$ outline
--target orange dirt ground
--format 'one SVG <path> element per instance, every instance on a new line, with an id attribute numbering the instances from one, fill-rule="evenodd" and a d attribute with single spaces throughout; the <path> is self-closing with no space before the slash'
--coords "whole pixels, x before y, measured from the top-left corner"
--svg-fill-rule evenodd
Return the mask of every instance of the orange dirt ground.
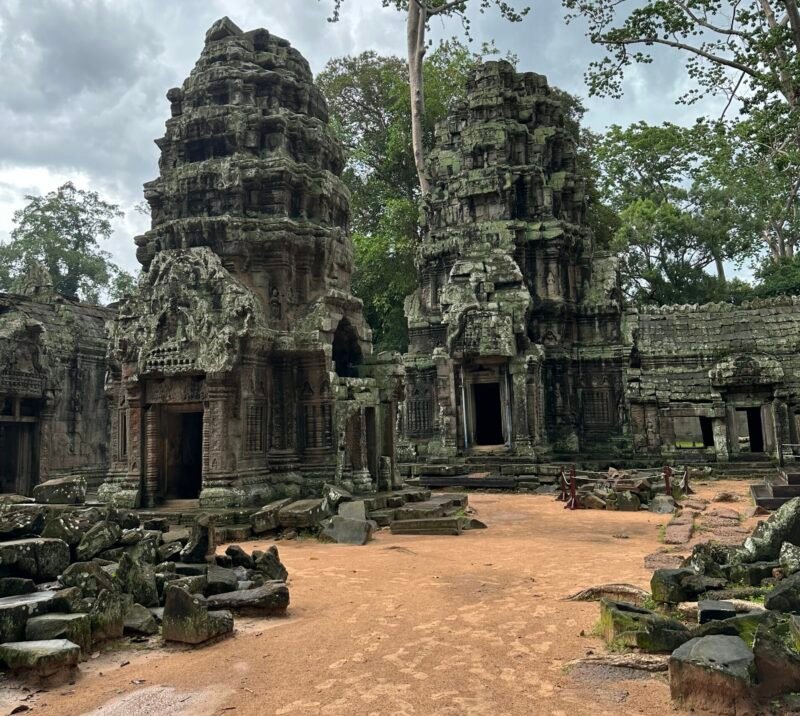
<path id="1" fill-rule="evenodd" d="M 152 645 L 138 649 L 116 646 L 83 664 L 77 683 L 34 694 L 9 681 L 1 683 L 0 712 L 6 714 L 23 703 L 35 714 L 115 716 L 212 714 L 298 716 L 446 715 L 495 716 L 505 714 L 546 716 L 661 715 L 672 711 L 665 675 L 644 674 L 632 680 L 570 676 L 565 667 L 570 661 L 605 649 L 591 633 L 598 616 L 598 604 L 563 601 L 565 596 L 583 587 L 610 582 L 628 582 L 648 588 L 650 572 L 643 567 L 643 556 L 662 548 L 658 528 L 669 520 L 669 515 L 591 511 L 567 512 L 549 496 L 490 494 L 471 494 L 469 503 L 490 528 L 452 537 L 393 536 L 385 529 L 366 547 L 324 545 L 312 540 L 279 543 L 280 554 L 290 573 L 291 604 L 287 618 L 265 620 L 237 618 L 235 636 L 204 648 L 190 650 Z M 746 495 L 746 483 L 725 481 L 697 487 L 699 496 L 708 498 L 723 489 Z M 725 506 L 744 512 L 751 504 L 745 499 Z M 244 545 L 249 551 L 269 543 L 251 542 Z M 686 555 L 686 546 L 672 549 Z"/>

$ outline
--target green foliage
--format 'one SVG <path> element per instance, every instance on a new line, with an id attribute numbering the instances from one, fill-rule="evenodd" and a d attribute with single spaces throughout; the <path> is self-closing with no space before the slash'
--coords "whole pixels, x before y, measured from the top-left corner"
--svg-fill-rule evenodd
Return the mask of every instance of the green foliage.
<path id="1" fill-rule="evenodd" d="M 757 270 L 756 275 L 758 282 L 756 289 L 756 294 L 761 297 L 772 297 L 782 295 L 800 295 L 800 255 L 789 258 L 775 259 L 767 261 Z"/>
<path id="2" fill-rule="evenodd" d="M 667 1 L 661 0 L 622 0 L 610 3 L 605 0 L 562 0 L 569 20 L 580 17 L 588 23 L 588 37 L 606 50 L 603 58 L 590 64 L 586 77 L 591 94 L 621 97 L 624 74 L 634 65 L 653 63 L 657 57 L 652 48 L 670 48 L 684 56 L 691 87 L 678 101 L 691 104 L 707 94 L 727 98 L 723 118 L 732 104 L 740 109 L 741 120 L 733 124 L 720 124 L 711 131 L 732 136 L 729 155 L 718 154 L 717 178 L 722 178 L 727 199 L 743 216 L 749 208 L 753 216 L 751 231 L 765 243 L 774 258 L 792 257 L 800 237 L 796 227 L 800 186 L 800 11 L 795 0 L 741 0 L 730 4 L 712 0 Z"/>
<path id="3" fill-rule="evenodd" d="M 352 291 L 364 301 L 367 317 L 373 330 L 377 350 L 407 350 L 408 338 L 403 309 L 404 298 L 416 287 L 414 253 L 419 239 L 418 216 L 419 185 L 413 157 L 411 140 L 410 96 L 406 63 L 401 58 L 379 56 L 374 52 L 366 52 L 357 56 L 331 59 L 316 80 L 328 102 L 332 123 L 347 151 L 348 159 L 343 178 L 352 192 L 352 227 L 357 256 Z M 468 73 L 478 59 L 460 42 L 452 40 L 442 44 L 426 58 L 424 65 L 426 109 L 424 120 L 424 138 L 427 147 L 432 147 L 435 123 L 450 114 L 456 102 L 463 100 Z"/>
<path id="4" fill-rule="evenodd" d="M 68 182 L 44 196 L 26 196 L 29 205 L 15 212 L 13 219 L 15 225 L 9 242 L 0 246 L 0 290 L 15 291 L 31 263 L 37 262 L 46 267 L 52 277 L 55 290 L 65 295 L 78 297 L 89 302 L 98 302 L 102 293 L 106 292 L 113 298 L 132 286 L 133 279 L 113 263 L 109 253 L 100 248 L 100 241 L 111 237 L 113 219 L 123 215 L 118 206 L 103 201 L 97 193 L 78 189 Z"/>
<path id="5" fill-rule="evenodd" d="M 732 202 L 729 188 L 731 163 L 733 155 L 732 139 L 725 127 L 712 127 L 701 123 L 689 128 L 668 124 L 656 126 L 639 123 L 625 129 L 614 125 L 595 145 L 599 169 L 599 189 L 618 216 L 619 224 L 613 234 L 611 249 L 620 255 L 624 289 L 635 303 L 701 303 L 711 301 L 738 301 L 749 293 L 749 287 L 741 281 L 726 281 L 723 262 L 739 264 L 758 253 L 761 244 L 752 231 L 753 214 Z"/>

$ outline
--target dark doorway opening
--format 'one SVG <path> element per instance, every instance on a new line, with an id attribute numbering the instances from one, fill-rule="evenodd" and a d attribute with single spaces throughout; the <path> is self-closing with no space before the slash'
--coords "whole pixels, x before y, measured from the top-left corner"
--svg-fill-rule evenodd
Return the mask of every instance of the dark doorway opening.
<path id="1" fill-rule="evenodd" d="M 740 452 L 759 453 L 764 453 L 764 443 L 763 425 L 760 407 L 752 407 L 750 408 L 737 408 L 736 413 L 738 429 L 738 436 Z"/>
<path id="2" fill-rule="evenodd" d="M 198 499 L 202 488 L 203 417 L 202 411 L 169 413 L 165 422 L 167 427 L 166 444 L 166 468 L 164 497 L 168 499 Z"/>
<path id="3" fill-rule="evenodd" d="M 24 495 L 30 495 L 33 487 L 33 474 L 35 466 L 35 425 L 28 423 L 0 423 L 0 492 Z"/>
<path id="4" fill-rule="evenodd" d="M 764 453 L 764 445 L 763 428 L 760 408 L 747 408 L 747 422 L 750 444 L 750 451 L 754 453 Z"/>
<path id="5" fill-rule="evenodd" d="M 504 443 L 502 420 L 502 407 L 499 383 L 475 383 L 473 387 L 475 424 L 475 441 L 477 445 L 500 445 Z"/>
<path id="6" fill-rule="evenodd" d="M 358 377 L 358 367 L 362 361 L 362 354 L 357 335 L 355 329 L 347 319 L 343 318 L 338 325 L 333 338 L 332 355 L 336 373 L 341 377 Z"/>
<path id="7" fill-rule="evenodd" d="M 714 440 L 712 422 L 711 418 L 704 416 L 700 416 L 699 419 L 703 442 L 704 447 L 714 447 Z"/>

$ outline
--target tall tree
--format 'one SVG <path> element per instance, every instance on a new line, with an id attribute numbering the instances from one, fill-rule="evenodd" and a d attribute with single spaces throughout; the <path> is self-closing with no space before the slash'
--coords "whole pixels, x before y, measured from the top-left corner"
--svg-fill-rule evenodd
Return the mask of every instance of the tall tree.
<path id="1" fill-rule="evenodd" d="M 625 129 L 613 125 L 597 145 L 597 157 L 600 168 L 600 190 L 618 213 L 620 222 L 611 244 L 621 257 L 624 283 L 630 298 L 641 303 L 700 302 L 723 299 L 742 290 L 741 286 L 726 281 L 725 262 L 739 264 L 757 252 L 758 246 L 750 231 L 751 216 L 730 200 L 725 182 L 731 177 L 720 172 L 719 156 L 731 156 L 729 136 L 702 123 L 690 128 L 667 124 L 656 126 L 639 123 Z"/>
<path id="2" fill-rule="evenodd" d="M 25 196 L 29 203 L 14 214 L 11 241 L 0 246 L 0 290 L 13 291 L 31 263 L 36 261 L 46 267 L 52 277 L 55 290 L 65 295 L 77 296 L 86 301 L 98 302 L 104 293 L 115 299 L 132 286 L 132 278 L 112 262 L 108 252 L 100 248 L 100 242 L 109 239 L 113 231 L 112 221 L 123 215 L 118 206 L 106 202 L 95 192 L 77 189 L 70 181 L 44 196 Z"/>
<path id="3" fill-rule="evenodd" d="M 411 141 L 414 162 L 420 188 L 423 194 L 429 193 L 430 183 L 426 168 L 425 125 L 426 103 L 425 80 L 425 56 L 430 44 L 427 35 L 431 19 L 438 17 L 459 18 L 468 37 L 470 33 L 470 22 L 467 12 L 469 6 L 477 7 L 482 14 L 494 6 L 503 18 L 511 22 L 521 22 L 529 11 L 528 5 L 517 9 L 513 0 L 379 0 L 384 7 L 394 7 L 406 15 L 406 33 L 408 81 L 410 95 Z M 333 13 L 329 19 L 334 22 L 339 20 L 340 12 L 345 0 L 333 0 Z"/>
<path id="4" fill-rule="evenodd" d="M 347 150 L 347 164 L 344 176 L 352 195 L 352 225 L 356 256 L 353 291 L 364 300 L 367 317 L 375 332 L 375 342 L 379 349 L 406 350 L 407 331 L 403 314 L 403 300 L 416 286 L 414 255 L 419 240 L 418 203 L 420 191 L 413 155 L 409 87 L 405 61 L 396 57 L 382 57 L 371 51 L 356 56 L 332 59 L 315 80 L 327 99 L 333 125 Z M 432 147 L 435 123 L 448 115 L 456 103 L 464 98 L 468 74 L 478 59 L 461 43 L 453 41 L 442 44 L 426 57 L 424 68 L 427 107 L 422 133 L 425 149 Z"/>
<path id="5" fill-rule="evenodd" d="M 679 101 L 691 104 L 706 94 L 721 95 L 728 99 L 723 115 L 733 103 L 738 104 L 747 123 L 739 132 L 740 140 L 746 142 L 750 161 L 755 161 L 758 171 L 778 171 L 786 190 L 780 201 L 772 205 L 773 214 L 762 236 L 774 258 L 792 257 L 798 239 L 792 232 L 800 187 L 800 11 L 795 0 L 675 0 L 563 0 L 569 20 L 581 16 L 588 22 L 588 37 L 606 50 L 606 56 L 590 65 L 587 78 L 591 94 L 621 96 L 623 76 L 633 64 L 654 62 L 653 47 L 668 48 L 685 55 L 688 75 L 694 85 Z"/>

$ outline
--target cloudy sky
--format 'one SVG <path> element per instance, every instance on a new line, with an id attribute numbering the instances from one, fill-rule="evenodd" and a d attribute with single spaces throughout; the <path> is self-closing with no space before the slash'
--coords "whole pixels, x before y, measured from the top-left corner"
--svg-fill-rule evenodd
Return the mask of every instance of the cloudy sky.
<path id="1" fill-rule="evenodd" d="M 137 269 L 132 238 L 146 229 L 148 220 L 132 208 L 142 199 L 142 183 L 157 175 L 157 152 L 153 140 L 161 135 L 170 110 L 165 91 L 183 82 L 200 53 L 207 27 L 225 14 L 245 30 L 263 27 L 287 39 L 307 57 L 316 74 L 329 58 L 371 50 L 402 55 L 404 51 L 404 24 L 401 14 L 382 7 L 380 0 L 345 0 L 339 24 L 326 22 L 334 0 L 0 0 L 0 63 L 5 78 L 0 99 L 0 242 L 8 238 L 13 212 L 25 205 L 25 194 L 45 194 L 67 180 L 99 192 L 106 199 L 119 204 L 125 213 L 108 248 L 123 268 Z M 586 97 L 583 73 L 596 52 L 585 37 L 582 24 L 565 25 L 559 0 L 528 0 L 534 10 L 520 26 L 504 23 L 493 13 L 473 18 L 475 47 L 492 38 L 500 49 L 518 55 L 520 69 L 545 73 L 552 84 Z M 634 70 L 626 81 L 624 100 L 589 99 L 587 121 L 594 129 L 637 121 L 689 123 L 702 112 L 719 112 L 716 101 L 689 108 L 673 103 L 688 88 L 682 61 L 676 54 L 665 54 L 660 62 Z M 461 29 L 457 21 L 435 21 L 432 37 L 450 37 Z"/>

